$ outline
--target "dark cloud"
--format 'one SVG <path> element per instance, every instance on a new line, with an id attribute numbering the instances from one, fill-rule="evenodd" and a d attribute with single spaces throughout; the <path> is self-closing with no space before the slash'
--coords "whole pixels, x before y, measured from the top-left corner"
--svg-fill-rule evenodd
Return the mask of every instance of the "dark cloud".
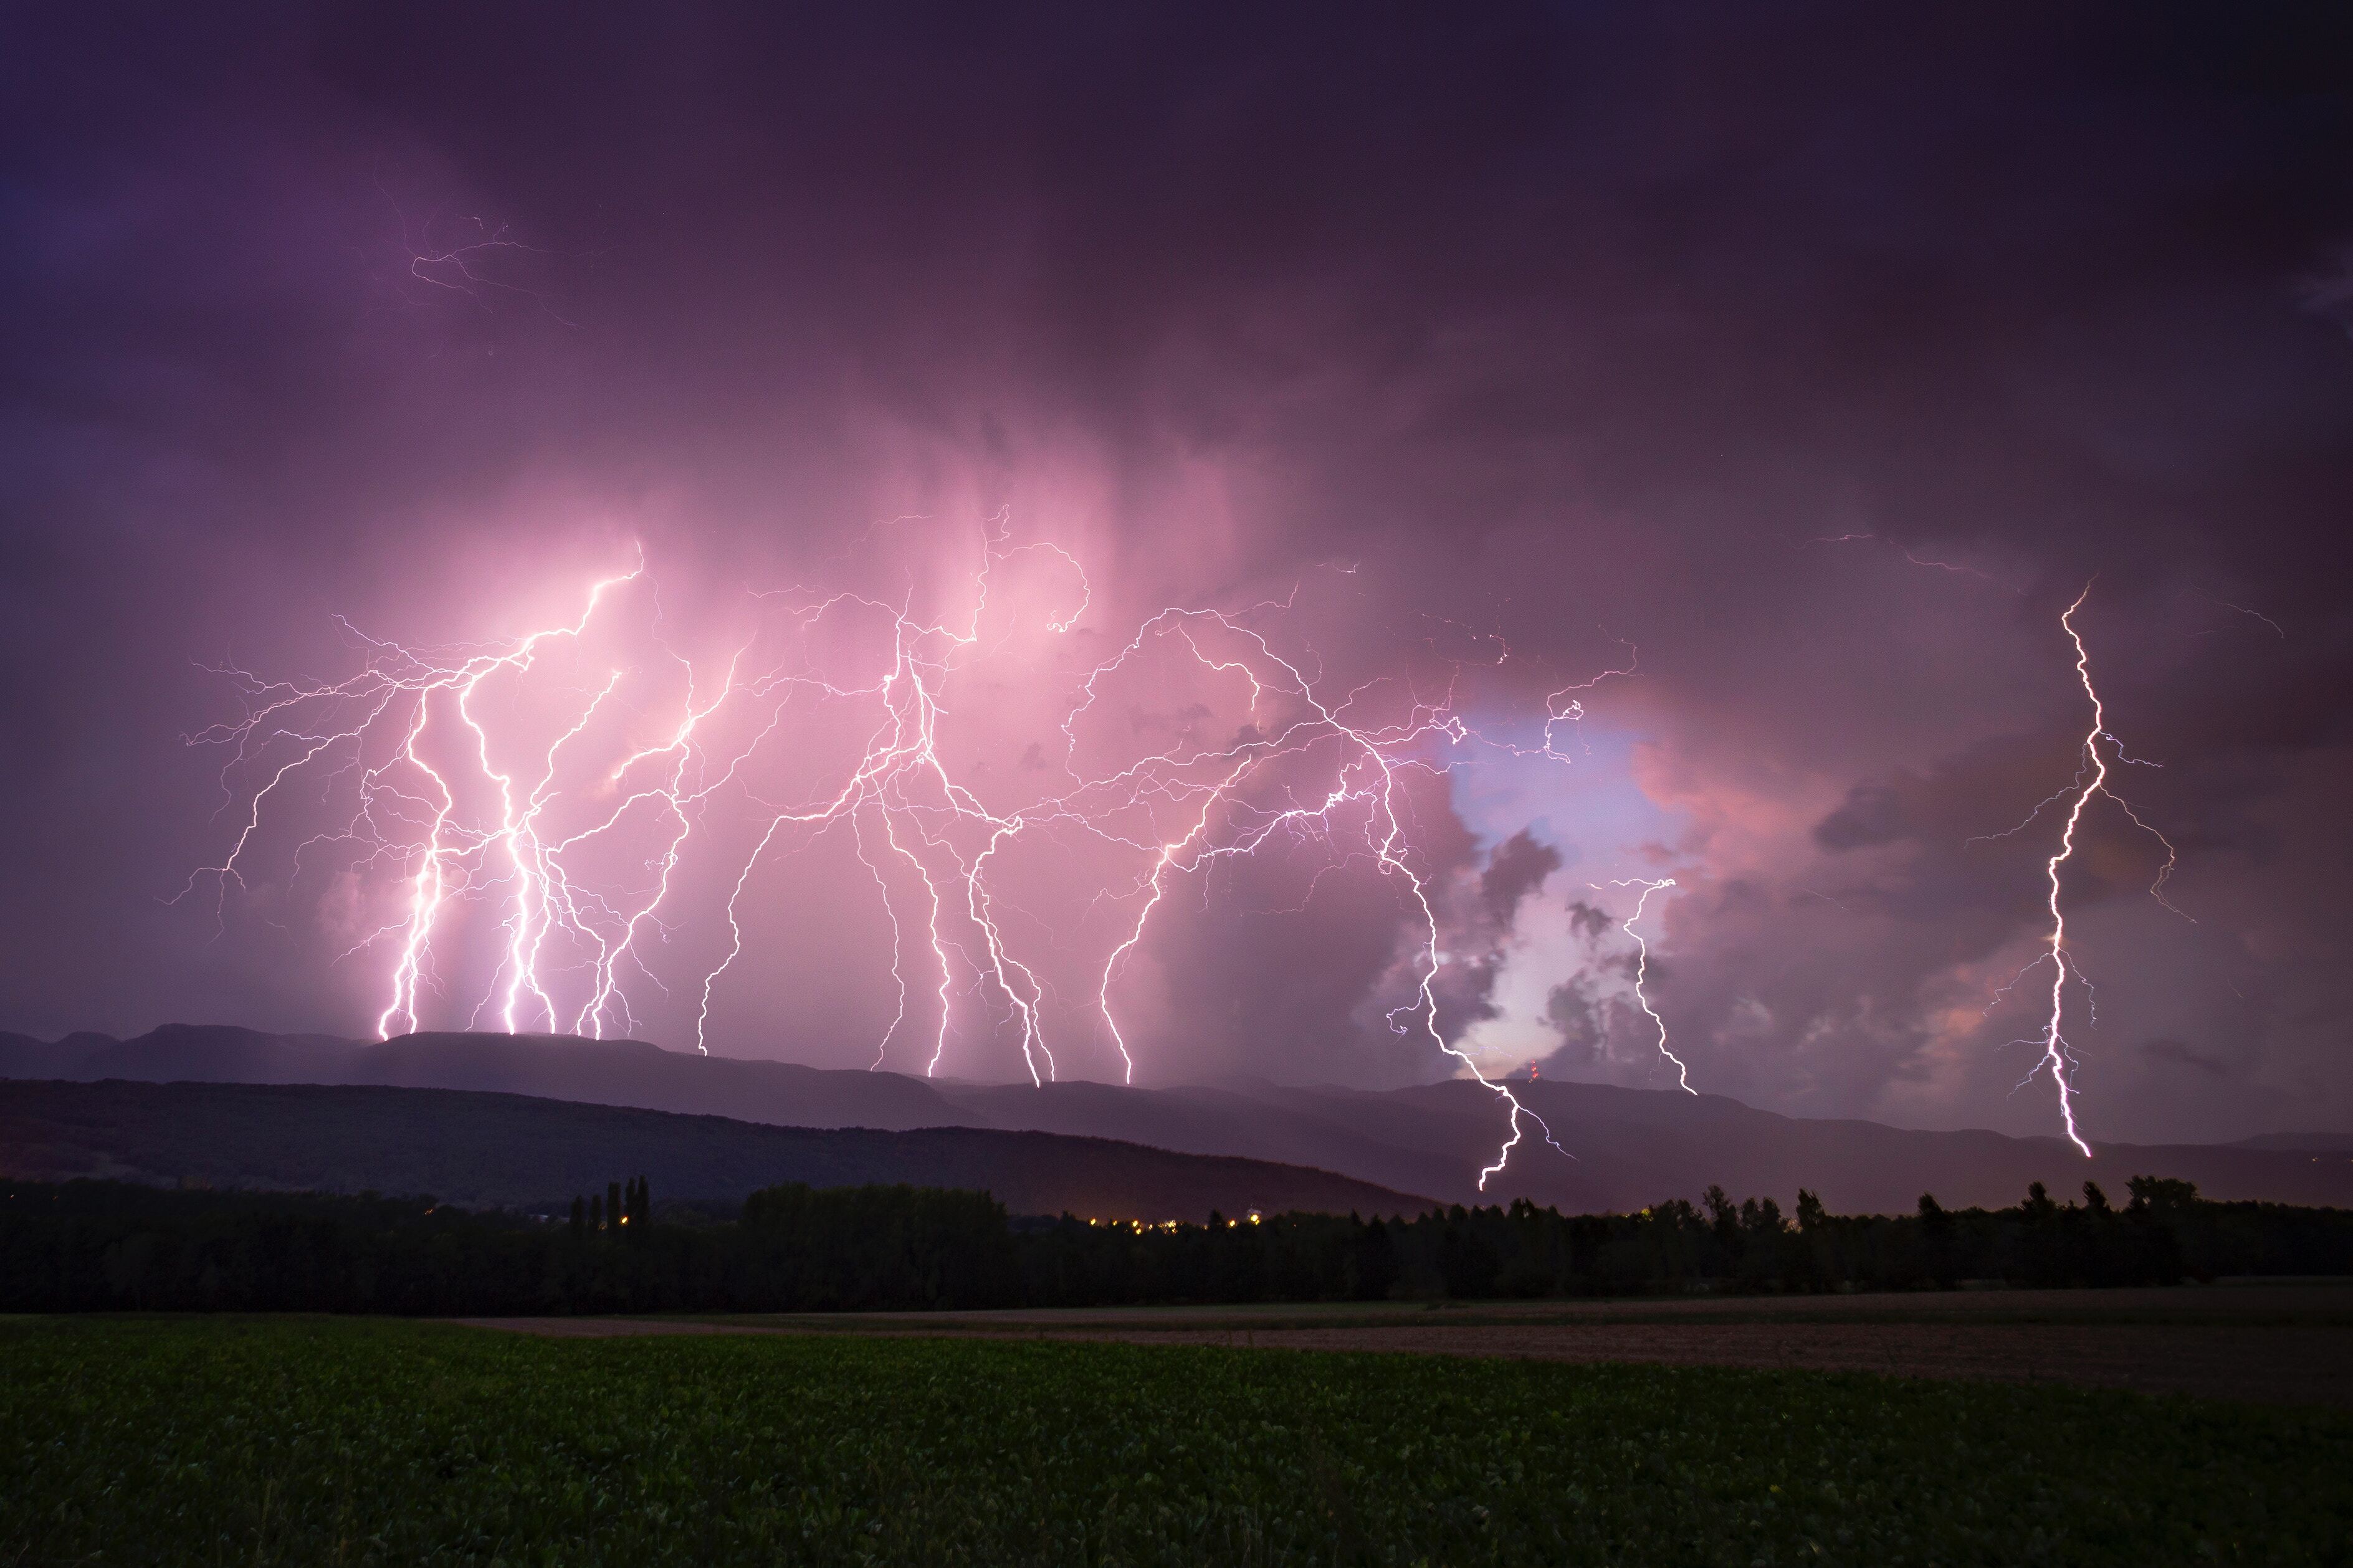
<path id="1" fill-rule="evenodd" d="M 1896 790 L 1882 784 L 1861 784 L 1851 790 L 1843 805 L 1813 826 L 1813 838 L 1824 847 L 1835 851 L 1885 844 L 1905 835 L 1903 804 Z"/>
<path id="2" fill-rule="evenodd" d="M 1589 943 L 1616 923 L 1607 912 L 1582 900 L 1572 899 L 1567 906 L 1570 916 L 1570 928 L 1573 933 Z"/>
<path id="3" fill-rule="evenodd" d="M 1535 838 L 1525 827 L 1496 847 L 1480 877 L 1479 890 L 1485 915 L 1498 931 L 1511 930 L 1522 901 L 1540 887 L 1546 879 L 1564 863 L 1558 848 Z"/>
<path id="4" fill-rule="evenodd" d="M 2221 1078 L 2229 1075 L 2230 1068 L 2218 1057 L 2200 1052 L 2179 1039 L 2157 1038 L 2144 1043 L 2140 1047 L 2141 1055 L 2152 1061 L 2182 1067 L 2211 1078 Z"/>
<path id="5" fill-rule="evenodd" d="M 1607 1009 L 1594 999 L 1591 980 L 1577 975 L 1553 987 L 1547 994 L 1545 1021 L 1560 1037 L 1560 1045 L 1539 1061 L 1540 1069 L 1556 1077 L 1578 1077 L 1594 1069 L 1605 1060 L 1609 1041 Z"/>

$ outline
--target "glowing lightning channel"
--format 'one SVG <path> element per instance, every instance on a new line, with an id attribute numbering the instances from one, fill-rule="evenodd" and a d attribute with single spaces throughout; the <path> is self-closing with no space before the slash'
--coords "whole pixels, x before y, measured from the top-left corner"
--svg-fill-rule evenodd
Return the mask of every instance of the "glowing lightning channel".
<path id="1" fill-rule="evenodd" d="M 1438 1026 L 1434 984 L 1442 968 L 1437 913 L 1423 879 L 1404 858 L 1404 826 L 1397 794 L 1401 768 L 1434 765 L 1414 758 L 1415 750 L 1440 740 L 1456 747 L 1475 737 L 1447 708 L 1416 703 L 1402 721 L 1375 730 L 1343 718 L 1356 694 L 1333 707 L 1317 695 L 1308 676 L 1275 652 L 1262 636 L 1216 612 L 1170 608 L 1150 618 L 1121 655 L 1088 676 L 1084 698 L 1062 725 L 1066 738 L 1095 696 L 1097 682 L 1138 652 L 1149 637 L 1176 636 L 1211 671 L 1238 673 L 1249 685 L 1253 715 L 1272 691 L 1303 704 L 1308 714 L 1270 734 L 1200 758 L 1227 770 L 1202 792 L 1202 806 L 1183 836 L 1157 846 L 1144 898 L 1131 928 L 1106 962 L 1096 1001 L 1132 1078 L 1133 1062 L 1110 999 L 1111 984 L 1165 896 L 1165 879 L 1172 870 L 1193 871 L 1219 858 L 1251 854 L 1280 831 L 1304 831 L 1310 822 L 1328 836 L 1335 811 L 1351 805 L 1364 808 L 1366 848 L 1380 874 L 1401 880 L 1419 914 L 1422 934 L 1413 1000 L 1388 1016 L 1392 1031 L 1406 1033 L 1400 1015 L 1417 1019 L 1436 1047 L 1507 1106 L 1508 1138 L 1477 1180 L 1482 1191 L 1523 1139 L 1522 1118 L 1535 1123 L 1546 1142 L 1559 1149 L 1543 1121 L 1501 1080 L 1489 1078 L 1469 1053 L 1446 1039 Z M 1240 805 L 1236 790 L 1271 758 L 1290 756 L 1327 741 L 1337 742 L 1343 757 L 1333 787 L 1321 803 L 1271 812 Z M 1194 632 L 1215 628 L 1239 639 L 1242 653 L 1223 658 L 1202 651 Z M 1223 844 L 1209 843 L 1212 821 L 1222 806 L 1237 819 L 1234 837 Z"/>
<path id="2" fill-rule="evenodd" d="M 2093 709 L 2092 727 L 2082 743 L 2082 753 L 2090 765 L 2088 781 L 2081 781 L 2066 816 L 2058 851 L 2046 860 L 2052 927 L 2049 953 L 2053 969 L 2050 1012 L 2044 1032 L 2042 1065 L 2049 1068 L 2055 1085 L 2067 1137 L 2088 1159 L 2093 1152 L 2079 1131 L 2073 1110 L 2074 1091 L 2067 1075 L 2069 1058 L 2063 1033 L 2065 981 L 2067 976 L 2065 919 L 2061 899 L 2061 867 L 2073 855 L 2076 833 L 2086 806 L 2107 782 L 2107 763 L 2098 746 L 2105 731 L 2104 705 L 2089 673 L 2088 652 L 2072 619 L 2091 592 L 2088 585 L 2062 616 L 2062 624 L 2076 651 L 2075 669 Z"/>
<path id="3" fill-rule="evenodd" d="M 1415 913 L 1410 998 L 1388 1015 L 1393 1031 L 1417 1030 L 1504 1103 L 1509 1133 L 1479 1184 L 1504 1170 L 1528 1121 L 1557 1150 L 1543 1121 L 1440 1028 L 1436 984 L 1444 966 L 1438 905 L 1410 851 L 1404 774 L 1442 775 L 1474 752 L 1571 760 L 1555 748 L 1556 726 L 1582 716 L 1572 685 L 1547 699 L 1542 742 L 1532 747 L 1482 738 L 1453 710 L 1453 680 L 1435 698 L 1405 683 L 1403 710 L 1368 718 L 1380 680 L 1335 697 L 1248 620 L 1289 610 L 1292 598 L 1233 613 L 1171 605 L 1147 617 L 1113 657 L 1077 679 L 1060 722 L 1068 786 L 1015 810 L 992 808 L 952 771 L 941 750 L 951 679 L 980 656 L 997 571 L 1018 555 L 1075 577 L 1074 592 L 1040 622 L 1048 636 L 1069 635 L 1094 601 L 1079 560 L 1055 544 L 1013 544 L 1002 512 L 981 526 L 967 615 L 953 621 L 856 593 L 755 595 L 808 647 L 836 646 L 869 619 L 879 622 L 889 655 L 844 680 L 801 655 L 770 658 L 747 643 L 711 684 L 684 658 L 684 697 L 654 738 L 600 768 L 581 759 L 638 706 L 633 668 L 600 669 L 563 710 L 543 749 L 521 746 L 510 712 L 546 713 L 544 656 L 559 643 L 578 647 L 614 592 L 645 576 L 645 563 L 591 584 L 576 619 L 501 644 L 419 650 L 363 637 L 366 663 L 353 679 L 306 689 L 246 676 L 247 717 L 188 739 L 232 748 L 224 787 L 242 767 L 263 778 L 217 879 L 236 882 L 281 785 L 308 769 L 355 780 L 355 813 L 343 829 L 304 842 L 359 847 L 357 870 L 396 867 L 401 911 L 349 952 L 385 941 L 394 951 L 378 1035 L 420 1029 L 453 906 L 491 896 L 501 913 L 496 965 L 472 1016 L 602 1037 L 609 1023 L 631 1027 L 633 980 L 661 984 L 641 952 L 648 931 L 662 934 L 690 853 L 696 886 L 724 886 L 723 942 L 696 983 L 695 1047 L 705 1055 L 714 996 L 750 947 L 744 900 L 761 868 L 841 826 L 885 909 L 897 1006 L 875 1049 L 879 1068 L 910 1022 L 909 955 L 927 948 L 938 1014 L 925 1071 L 938 1072 L 965 996 L 976 998 L 986 1033 L 1011 1032 L 1033 1084 L 1057 1076 L 1046 1030 L 1052 993 L 1006 921 L 1036 921 L 997 885 L 998 866 L 1024 840 L 1076 837 L 1135 861 L 1134 879 L 1103 885 L 1089 910 L 1117 909 L 1092 1006 L 1130 1083 L 1136 1063 L 1113 992 L 1174 880 L 1282 843 L 1314 847 L 1396 882 Z M 1099 773 L 1078 767 L 1079 729 L 1123 671 L 1160 649 L 1246 698 L 1248 721 L 1225 746 L 1178 739 Z M 802 702 L 853 712 L 863 746 L 797 799 L 767 800 L 755 791 L 752 764 Z M 748 852 L 712 869 L 718 836 L 700 826 L 723 795 L 751 807 Z M 637 879 L 590 876 L 582 857 L 642 846 Z M 902 913 L 909 878 L 920 887 L 921 908 Z"/>
<path id="4" fill-rule="evenodd" d="M 2057 850 L 2046 859 L 2050 933 L 2046 950 L 2033 963 L 2048 961 L 2053 969 L 2049 1012 L 2039 1040 L 2042 1054 L 2025 1081 L 2047 1068 L 2055 1085 L 2066 1138 L 2088 1159 L 2094 1152 L 2080 1131 L 2075 1113 L 2076 1087 L 2070 1076 L 2074 1056 L 2063 1031 L 2066 980 L 2077 970 L 2068 945 L 2062 890 L 2062 868 L 2074 854 L 2079 828 L 2094 798 L 2104 795 L 2117 805 L 2135 826 L 2157 839 L 2166 851 L 2166 860 L 2149 891 L 2171 912 L 2181 913 L 2165 899 L 2164 887 L 2179 861 L 2176 847 L 2110 788 L 2110 762 L 2103 751 L 2103 742 L 2115 748 L 2119 764 L 2156 766 L 2126 755 L 2121 743 L 2106 728 L 2104 702 L 2091 677 L 2088 651 L 2073 618 L 2090 596 L 2089 584 L 2061 616 L 2061 624 L 2075 650 L 2074 669 L 2092 710 L 2091 725 L 2079 745 L 2080 764 L 2073 784 L 2042 802 L 2012 833 L 2021 830 L 2053 801 L 2067 797 L 2069 804 Z"/>
<path id="5" fill-rule="evenodd" d="M 1659 1052 L 1678 1069 L 1678 1085 L 1686 1094 L 1697 1095 L 1688 1081 L 1688 1066 L 1669 1047 L 1667 1026 L 1652 1006 L 1646 994 L 1648 951 L 1646 939 L 1635 930 L 1635 922 L 1641 918 L 1650 895 L 1677 886 L 1675 879 L 1620 879 L 1607 884 L 1613 887 L 1638 886 L 1643 889 L 1633 910 L 1621 924 L 1621 930 L 1636 942 L 1639 954 L 1633 990 L 1641 1010 L 1650 1017 L 1657 1031 Z"/>

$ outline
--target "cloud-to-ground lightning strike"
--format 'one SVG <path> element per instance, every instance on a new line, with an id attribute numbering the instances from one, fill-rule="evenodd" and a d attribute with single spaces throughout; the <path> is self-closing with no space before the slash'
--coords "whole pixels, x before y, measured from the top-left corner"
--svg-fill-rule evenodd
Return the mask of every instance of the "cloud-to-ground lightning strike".
<path id="1" fill-rule="evenodd" d="M 2092 594 L 2089 583 L 2061 616 L 2061 624 L 2075 651 L 2074 671 L 2092 709 L 2091 725 L 2079 748 L 2079 766 L 2072 782 L 2038 803 L 2023 820 L 2009 829 L 1966 841 L 1989 843 L 2020 834 L 2052 805 L 2065 799 L 2068 810 L 2058 847 L 2045 862 L 2050 932 L 2038 957 L 1995 992 L 1989 1014 L 2030 971 L 2046 961 L 2053 967 L 2050 1008 L 2038 1037 L 2010 1042 L 2039 1047 L 2038 1057 L 2019 1088 L 2047 1068 L 2056 1087 L 2065 1135 L 2088 1158 L 2093 1152 L 2076 1124 L 2073 1050 L 2064 1033 L 2065 984 L 2071 973 L 2090 987 L 2068 946 L 2062 899 L 2062 868 L 2072 859 L 2085 811 L 2095 798 L 2105 795 L 2137 827 L 2161 844 L 2167 856 L 2148 890 L 2170 912 L 2190 919 L 2168 899 L 2165 889 L 2179 859 L 2175 846 L 2111 787 L 2111 760 L 2102 746 L 2112 748 L 2114 766 L 2160 766 L 2128 755 L 2105 724 L 2105 705 L 2091 678 L 2088 652 L 2073 619 Z M 1973 568 L 1923 558 L 1905 549 L 1904 557 L 1915 565 L 1986 576 Z M 1874 533 L 1850 533 L 1806 542 L 1834 544 L 1875 540 Z"/>
<path id="2" fill-rule="evenodd" d="M 2026 969 L 2048 961 L 2053 970 L 2048 1012 L 2038 1037 L 2012 1043 L 2038 1046 L 2041 1052 L 2021 1086 L 2047 1068 L 2056 1089 L 2065 1136 L 2087 1159 L 2093 1149 L 2081 1132 L 2075 1113 L 2074 1054 L 2064 1032 L 2066 982 L 2071 973 L 2080 973 L 2070 950 L 2063 898 L 2063 868 L 2074 854 L 2086 811 L 2095 798 L 2105 795 L 2118 806 L 2134 825 L 2155 838 L 2166 850 L 2166 858 L 2149 892 L 2170 911 L 2180 913 L 2166 898 L 2163 889 L 2179 861 L 2175 847 L 2111 788 L 2111 759 L 2103 747 L 2113 749 L 2115 765 L 2158 766 L 2126 755 L 2116 737 L 2106 729 L 2105 703 L 2092 678 L 2088 650 L 2074 620 L 2092 593 L 2088 584 L 2060 618 L 2074 651 L 2074 671 L 2091 708 L 2091 724 L 2080 744 L 2078 771 L 2071 784 L 2043 800 L 2016 826 L 1993 837 L 2005 837 L 2022 830 L 2054 802 L 2066 799 L 2068 805 L 2058 846 L 2045 861 L 2049 934 L 2043 951 Z"/>
<path id="3" fill-rule="evenodd" d="M 633 985 L 660 985 L 645 944 L 669 949 L 683 862 L 697 855 L 696 881 L 719 889 L 720 952 L 694 976 L 696 1046 L 706 1052 L 713 994 L 746 952 L 745 891 L 772 856 L 843 826 L 888 919 L 896 1006 L 874 1057 L 879 1068 L 910 1021 L 909 963 L 929 967 L 938 1015 L 925 1071 L 938 1071 L 961 1013 L 990 1037 L 1009 1030 L 1033 1083 L 1057 1076 L 1045 1034 L 1053 994 L 1014 931 L 998 867 L 1027 847 L 1078 840 L 1137 871 L 1105 877 L 1088 909 L 1103 947 L 1090 1006 L 1130 1082 L 1135 1064 L 1116 993 L 1173 881 L 1278 845 L 1315 848 L 1398 885 L 1414 936 L 1409 999 L 1388 1015 L 1393 1031 L 1417 1030 L 1504 1104 L 1508 1135 L 1480 1184 L 1503 1169 L 1535 1114 L 1440 1028 L 1436 984 L 1443 967 L 1439 906 L 1409 841 L 1403 775 L 1443 773 L 1480 747 L 1565 762 L 1553 732 L 1582 710 L 1548 700 L 1539 746 L 1485 740 L 1455 711 L 1453 682 L 1434 696 L 1388 679 L 1331 698 L 1250 619 L 1290 602 L 1234 612 L 1169 606 L 1148 616 L 1106 662 L 1071 676 L 1057 785 L 1018 808 L 987 805 L 942 757 L 952 681 L 1008 636 L 991 590 L 1016 556 L 1041 563 L 1056 602 L 1037 624 L 1053 639 L 1070 633 L 1093 600 L 1081 563 L 1057 545 L 1012 543 L 1003 514 L 983 525 L 965 610 L 944 618 L 860 593 L 788 590 L 756 595 L 765 619 L 712 678 L 659 637 L 652 660 L 622 659 L 607 648 L 628 595 L 652 593 L 644 564 L 593 584 L 576 617 L 500 645 L 418 649 L 362 637 L 363 670 L 340 683 L 296 687 L 234 671 L 249 700 L 245 717 L 189 738 L 229 748 L 224 787 L 254 781 L 242 827 L 212 877 L 243 889 L 266 813 L 307 773 L 355 794 L 350 819 L 298 845 L 294 863 L 334 847 L 398 891 L 396 909 L 348 951 L 385 946 L 394 954 L 376 1030 L 384 1037 L 424 1027 L 445 947 L 488 962 L 491 980 L 464 1021 L 590 1036 L 634 1026 Z M 1090 723 L 1117 737 L 1111 691 L 1168 659 L 1246 715 L 1228 744 L 1177 740 L 1092 770 Z M 849 717 L 848 766 L 779 800 L 754 787 L 755 768 L 793 746 L 796 704 Z M 863 637 L 884 650 L 850 678 L 808 649 Z M 452 927 L 461 908 L 486 904 L 498 913 L 496 944 L 468 943 Z"/>
<path id="4" fill-rule="evenodd" d="M 1674 879 L 1619 879 L 1607 884 L 1613 887 L 1640 887 L 1642 890 L 1633 910 L 1620 924 L 1620 930 L 1637 944 L 1637 961 L 1633 988 L 1638 1005 L 1656 1027 L 1659 1051 L 1678 1071 L 1678 1087 L 1688 1094 L 1698 1094 L 1688 1082 L 1688 1066 L 1670 1048 L 1666 1024 L 1651 1005 L 1646 991 L 1649 952 L 1646 940 L 1634 927 L 1642 917 L 1647 901 L 1652 894 L 1677 885 Z"/>

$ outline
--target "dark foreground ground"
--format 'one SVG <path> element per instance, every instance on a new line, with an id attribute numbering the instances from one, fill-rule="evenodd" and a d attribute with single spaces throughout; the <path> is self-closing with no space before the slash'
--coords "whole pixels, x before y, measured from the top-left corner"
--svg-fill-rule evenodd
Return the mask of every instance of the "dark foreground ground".
<path id="1" fill-rule="evenodd" d="M 383 1320 L 220 1319 L 0 1321 L 0 1563 L 2096 1563 L 2342 1562 L 2353 1535 L 2353 1415 L 2095 1390 L 1842 1373 L 1330 1353 L 1274 1355 L 1207 1345 L 1039 1342 L 1036 1326 L 959 1338 L 766 1333 L 559 1340 Z"/>
<path id="2" fill-rule="evenodd" d="M 481 1325 L 564 1337 L 731 1332 L 921 1333 L 1273 1348 L 1406 1352 L 1584 1363 L 1629 1362 L 2063 1384 L 2353 1409 L 2353 1284 L 2300 1282 L 2120 1290 L 1995 1290 L 1879 1295 L 1506 1304 L 1087 1310 L 915 1314 L 828 1314 L 692 1319 L 539 1318 L 476 1321 Z"/>

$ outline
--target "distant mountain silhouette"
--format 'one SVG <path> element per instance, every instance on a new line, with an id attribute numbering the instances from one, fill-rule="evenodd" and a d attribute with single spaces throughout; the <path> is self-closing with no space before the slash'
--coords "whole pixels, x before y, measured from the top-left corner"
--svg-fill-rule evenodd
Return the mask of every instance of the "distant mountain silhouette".
<path id="1" fill-rule="evenodd" d="M 921 1079 L 671 1052 L 635 1040 L 592 1041 L 565 1037 L 420 1033 L 371 1045 L 322 1036 L 273 1036 L 235 1026 L 170 1025 L 127 1041 L 85 1032 L 47 1046 L 22 1036 L 0 1035 L 0 1078 L 353 1085 L 485 1090 L 800 1126 L 899 1129 L 970 1123 Z"/>
<path id="2" fill-rule="evenodd" d="M 2291 1132 L 2262 1135 L 2240 1141 L 2232 1146 L 2240 1148 L 2296 1152 L 2307 1154 L 2321 1153 L 2353 1154 L 2353 1133 L 2304 1132 Z"/>
<path id="3" fill-rule="evenodd" d="M 813 1130 L 488 1092 L 346 1086 L 144 1083 L 115 1079 L 91 1082 L 16 1081 L 0 1092 L 0 1175 L 45 1181 L 85 1176 L 280 1189 L 431 1194 L 449 1201 L 523 1208 L 561 1204 L 628 1175 L 646 1174 L 660 1197 L 737 1199 L 760 1187 L 791 1180 L 823 1186 L 893 1183 L 989 1190 L 1014 1213 L 1198 1221 L 1215 1207 L 1238 1216 L 1250 1209 L 1419 1213 L 1430 1201 L 1324 1172 L 1247 1160 L 1191 1155 L 1093 1139 L 963 1127 L 919 1131 Z"/>
<path id="4" fill-rule="evenodd" d="M 0 1078 L 360 1084 L 487 1090 L 816 1128 L 963 1126 L 1111 1139 L 1156 1149 L 1306 1165 L 1398 1191 L 1468 1203 L 1525 1196 L 1568 1210 L 1626 1210 L 1720 1184 L 1736 1195 L 1773 1195 L 1788 1206 L 1804 1185 L 1837 1212 L 1908 1211 L 1925 1190 L 1951 1206 L 2010 1205 L 2037 1179 L 2065 1198 L 2092 1178 L 2120 1198 L 2126 1178 L 2144 1173 L 2195 1181 L 2208 1196 L 2353 1205 L 2353 1145 L 2338 1135 L 2313 1134 L 2224 1145 L 2101 1145 L 2087 1162 L 2059 1138 L 2013 1138 L 1988 1131 L 1914 1132 L 1861 1121 L 1793 1119 L 1723 1098 L 1548 1080 L 1513 1087 L 1546 1121 L 1565 1153 L 1546 1146 L 1533 1125 L 1482 1195 L 1477 1179 L 1504 1134 L 1497 1100 L 1474 1083 L 1456 1081 L 1383 1092 L 1240 1080 L 1215 1086 L 1139 1090 L 1093 1083 L 988 1085 L 674 1053 L 640 1042 L 471 1034 L 415 1035 L 370 1045 L 318 1037 L 274 1037 L 237 1028 L 171 1026 L 128 1041 L 84 1033 L 51 1044 L 0 1034 Z"/>

